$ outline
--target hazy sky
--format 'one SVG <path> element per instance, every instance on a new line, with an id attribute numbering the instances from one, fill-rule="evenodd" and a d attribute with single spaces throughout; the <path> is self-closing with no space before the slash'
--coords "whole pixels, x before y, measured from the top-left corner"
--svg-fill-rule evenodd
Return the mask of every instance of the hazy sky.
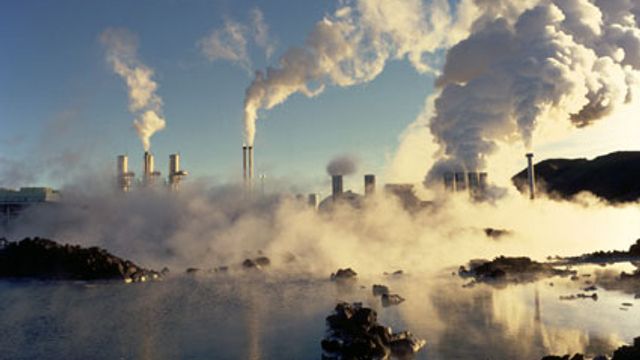
<path id="1" fill-rule="evenodd" d="M 254 76 L 250 70 L 223 60 L 211 61 L 199 50 L 198 41 L 223 26 L 226 19 L 251 26 L 251 12 L 257 9 L 263 13 L 274 52 L 268 60 L 261 48 L 250 42 L 247 47 L 253 68 L 263 68 L 276 62 L 281 53 L 290 46 L 303 44 L 307 33 L 324 14 L 334 12 L 336 4 L 332 1 L 170 1 L 9 1 L 2 4 L 0 14 L 0 158 L 8 165 L 23 167 L 21 174 L 38 184 L 60 184 L 64 171 L 51 172 L 42 168 L 59 161 L 70 166 L 112 167 L 116 154 L 129 153 L 132 170 L 139 172 L 143 150 L 132 126 L 134 115 L 129 113 L 126 86 L 105 61 L 105 50 L 99 40 L 100 34 L 108 27 L 125 28 L 137 36 L 139 60 L 155 71 L 153 78 L 158 84 L 157 94 L 163 99 L 167 127 L 152 138 L 152 150 L 156 156 L 156 165 L 165 175 L 169 152 L 181 152 L 184 166 L 194 176 L 213 176 L 221 180 L 236 179 L 240 176 L 244 92 Z M 387 154 L 393 153 L 402 130 L 415 119 L 432 87 L 433 77 L 417 74 L 406 61 L 393 62 L 378 79 L 370 83 L 345 89 L 332 87 L 313 100 L 296 94 L 285 104 L 267 112 L 259 122 L 256 143 L 256 173 L 266 173 L 268 177 L 290 177 L 303 182 L 325 177 L 325 165 L 335 154 L 352 153 L 361 158 L 361 171 L 379 172 Z"/>

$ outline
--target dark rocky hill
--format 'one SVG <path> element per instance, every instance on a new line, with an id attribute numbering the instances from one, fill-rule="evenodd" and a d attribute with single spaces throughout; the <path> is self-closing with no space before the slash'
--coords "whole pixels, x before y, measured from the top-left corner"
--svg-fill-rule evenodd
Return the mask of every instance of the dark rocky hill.
<path id="1" fill-rule="evenodd" d="M 17 242 L 10 242 L 5 239 L 0 239 L 0 278 L 27 278 L 69 280 L 124 280 L 128 282 L 143 281 L 158 278 L 159 274 L 154 271 L 142 268 L 130 261 L 121 259 L 98 247 L 85 248 L 74 245 L 63 245 L 51 240 L 36 238 L 26 238 Z"/>
<path id="2" fill-rule="evenodd" d="M 640 199 L 640 152 L 624 151 L 626 152 L 616 152 L 598 157 L 592 160 L 582 159 L 548 159 L 535 164 L 536 184 L 538 192 L 544 192 L 552 198 L 568 199 L 583 191 L 589 192 L 611 203 L 617 203 L 632 202 Z M 527 191 L 527 173 L 526 168 L 513 177 L 512 181 L 519 191 L 523 192 Z"/>

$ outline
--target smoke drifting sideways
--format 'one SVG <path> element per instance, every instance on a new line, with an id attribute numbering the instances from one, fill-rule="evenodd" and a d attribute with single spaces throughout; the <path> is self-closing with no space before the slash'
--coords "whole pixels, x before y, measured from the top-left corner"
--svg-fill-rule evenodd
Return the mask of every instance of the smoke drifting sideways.
<path id="1" fill-rule="evenodd" d="M 254 142 L 258 111 L 271 109 L 287 100 L 292 94 L 299 93 L 312 98 L 323 92 L 327 84 L 345 87 L 365 83 L 373 80 L 384 70 L 386 62 L 392 59 L 408 58 L 412 65 L 421 73 L 433 71 L 426 54 L 454 43 L 464 37 L 473 19 L 475 6 L 471 0 L 463 0 L 453 12 L 447 0 L 436 0 L 428 4 L 420 0 L 356 0 L 342 2 L 341 7 L 315 24 L 302 47 L 290 47 L 281 57 L 277 67 L 268 67 L 266 72 L 257 71 L 253 81 L 245 92 L 244 109 L 245 140 L 250 146 Z"/>
<path id="2" fill-rule="evenodd" d="M 106 49 L 106 59 L 116 73 L 125 81 L 128 88 L 129 104 L 129 111 L 136 116 L 133 124 L 146 152 L 150 150 L 150 139 L 154 133 L 165 128 L 166 122 L 162 115 L 162 98 L 155 93 L 159 85 L 152 79 L 154 71 L 139 60 L 137 52 L 138 42 L 134 34 L 125 29 L 117 28 L 107 28 L 100 36 L 100 40 Z"/>
<path id="3" fill-rule="evenodd" d="M 357 166 L 358 161 L 356 157 L 349 155 L 343 155 L 333 158 L 327 165 L 326 170 L 329 176 L 333 176 L 338 175 L 342 175 L 346 176 L 351 175 L 356 172 Z"/>
<path id="4" fill-rule="evenodd" d="M 584 127 L 606 118 L 626 103 L 638 101 L 638 86 L 640 82 L 640 18 L 637 17 L 639 6 L 628 1 L 554 0 L 525 2 L 519 9 L 514 1 L 500 1 L 501 5 L 477 1 L 483 15 L 475 23 L 471 35 L 448 50 L 443 71 L 437 82 L 440 92 L 435 102 L 435 114 L 430 120 L 430 129 L 440 147 L 443 155 L 430 172 L 430 178 L 437 178 L 444 169 L 454 167 L 470 170 L 483 169 L 489 156 L 496 152 L 500 142 L 508 143 L 521 142 L 527 150 L 531 150 L 535 130 L 546 123 L 565 121 L 575 127 Z M 505 11 L 505 4 L 511 4 L 510 11 Z"/>
<path id="5" fill-rule="evenodd" d="M 525 255 L 540 259 L 550 255 L 571 255 L 589 251 L 627 248 L 638 235 L 634 220 L 640 216 L 638 204 L 622 207 L 608 207 L 588 198 L 580 205 L 568 202 L 560 203 L 544 199 L 532 203 L 519 194 L 510 194 L 494 204 L 469 202 L 466 197 L 454 195 L 436 201 L 432 209 L 415 214 L 407 213 L 396 199 L 379 192 L 360 210 L 339 206 L 331 213 L 318 212 L 292 196 L 274 195 L 246 197 L 240 185 L 218 185 L 212 187 L 203 181 L 191 181 L 183 184 L 180 192 L 168 192 L 157 189 L 141 189 L 125 194 L 118 193 L 104 176 L 79 181 L 62 189 L 64 197 L 60 205 L 52 207 L 35 207 L 28 210 L 1 235 L 13 240 L 35 236 L 51 238 L 61 242 L 91 246 L 100 246 L 121 257 L 128 258 L 141 265 L 159 269 L 166 266 L 178 273 L 189 267 L 208 269 L 226 265 L 239 270 L 239 264 L 246 258 L 258 256 L 260 251 L 273 261 L 268 271 L 274 274 L 326 277 L 338 268 L 351 267 L 363 276 L 401 269 L 413 273 L 436 273 L 444 267 L 461 265 L 473 258 L 490 258 L 500 255 Z M 487 238 L 482 230 L 487 227 L 512 230 L 512 235 L 499 240 Z"/>

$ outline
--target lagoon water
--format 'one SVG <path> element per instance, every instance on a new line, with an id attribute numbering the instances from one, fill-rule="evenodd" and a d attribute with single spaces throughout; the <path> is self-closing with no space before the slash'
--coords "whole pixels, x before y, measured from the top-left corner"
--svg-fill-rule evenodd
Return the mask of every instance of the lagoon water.
<path id="1" fill-rule="evenodd" d="M 544 355 L 583 352 L 591 356 L 612 351 L 640 334 L 640 303 L 633 295 L 599 289 L 597 302 L 591 299 L 559 300 L 559 296 L 578 293 L 592 277 L 581 277 L 578 281 L 562 278 L 545 279 L 534 283 L 497 287 L 483 284 L 463 289 L 464 280 L 452 275 L 449 269 L 435 275 L 411 274 L 362 278 L 351 288 L 339 287 L 327 279 L 297 278 L 271 274 L 222 275 L 218 274 L 174 275 L 163 281 L 131 284 L 108 282 L 102 283 L 21 281 L 0 281 L 0 358 L 7 359 L 319 359 L 321 355 L 320 341 L 325 333 L 324 318 L 331 312 L 337 301 L 359 301 L 376 309 L 380 323 L 391 326 L 395 331 L 408 330 L 427 341 L 427 346 L 417 355 L 416 359 L 539 359 Z M 407 300 L 398 306 L 383 308 L 370 291 L 373 283 L 385 284 Z M 599 267 L 578 267 L 580 274 L 593 274 L 603 270 Z M 632 268 L 627 264 L 616 266 L 615 271 Z M 634 306 L 622 306 L 627 301 Z"/>

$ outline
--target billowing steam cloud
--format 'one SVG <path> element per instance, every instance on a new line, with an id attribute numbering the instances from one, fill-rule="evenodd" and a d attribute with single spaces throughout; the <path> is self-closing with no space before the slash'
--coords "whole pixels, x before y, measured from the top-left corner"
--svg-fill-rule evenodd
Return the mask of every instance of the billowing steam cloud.
<path id="1" fill-rule="evenodd" d="M 472 34 L 449 50 L 443 72 L 438 81 L 441 92 L 435 103 L 435 114 L 429 123 L 431 131 L 442 148 L 444 155 L 430 173 L 434 175 L 444 168 L 459 167 L 469 169 L 483 168 L 487 157 L 495 151 L 499 141 L 512 142 L 521 140 L 527 148 L 532 146 L 534 131 L 539 123 L 550 121 L 570 121 L 575 127 L 584 127 L 607 116 L 622 104 L 632 101 L 637 97 L 637 86 L 640 82 L 640 30 L 637 15 L 639 6 L 627 1 L 556 0 L 552 1 L 537 1 L 518 10 L 515 4 L 508 13 L 496 5 L 477 1 L 484 14 L 476 23 Z M 502 5 L 517 1 L 500 1 Z"/>
<path id="2" fill-rule="evenodd" d="M 428 72 L 431 67 L 425 55 L 464 36 L 473 16 L 473 7 L 471 1 L 463 0 L 457 9 L 457 19 L 452 18 L 449 2 L 445 0 L 436 0 L 427 6 L 420 0 L 349 0 L 331 16 L 327 16 L 316 24 L 302 47 L 293 47 L 287 50 L 281 58 L 277 67 L 269 68 L 264 72 L 258 71 L 252 83 L 246 91 L 244 105 L 245 140 L 249 145 L 253 144 L 255 136 L 255 125 L 260 109 L 270 109 L 283 102 L 292 94 L 301 93 L 308 97 L 315 97 L 324 90 L 326 83 L 344 87 L 363 83 L 373 80 L 382 72 L 388 60 L 407 58 L 419 72 Z"/>
<path id="3" fill-rule="evenodd" d="M 275 50 L 275 42 L 271 37 L 269 33 L 269 28 L 264 19 L 264 14 L 257 8 L 253 8 L 250 12 L 250 27 L 244 24 L 229 18 L 225 18 L 224 27 L 212 30 L 209 35 L 199 40 L 197 44 L 203 54 L 210 61 L 224 60 L 238 65 L 248 71 L 252 68 L 252 64 L 248 47 L 250 40 L 256 45 L 264 50 L 266 59 L 269 59 Z"/>
<path id="4" fill-rule="evenodd" d="M 352 156 L 347 155 L 343 155 L 335 158 L 330 161 L 326 169 L 328 174 L 332 176 L 337 175 L 345 175 L 345 176 L 353 174 L 356 170 L 357 166 L 357 159 Z"/>
<path id="5" fill-rule="evenodd" d="M 165 128 L 166 122 L 162 115 L 162 100 L 156 93 L 158 85 L 152 78 L 154 71 L 139 61 L 137 54 L 137 41 L 134 35 L 125 29 L 118 29 L 110 28 L 101 33 L 100 40 L 107 50 L 106 56 L 114 71 L 125 80 L 129 91 L 129 111 L 137 116 L 133 124 L 146 152 L 150 149 L 150 138 L 156 132 Z"/>

